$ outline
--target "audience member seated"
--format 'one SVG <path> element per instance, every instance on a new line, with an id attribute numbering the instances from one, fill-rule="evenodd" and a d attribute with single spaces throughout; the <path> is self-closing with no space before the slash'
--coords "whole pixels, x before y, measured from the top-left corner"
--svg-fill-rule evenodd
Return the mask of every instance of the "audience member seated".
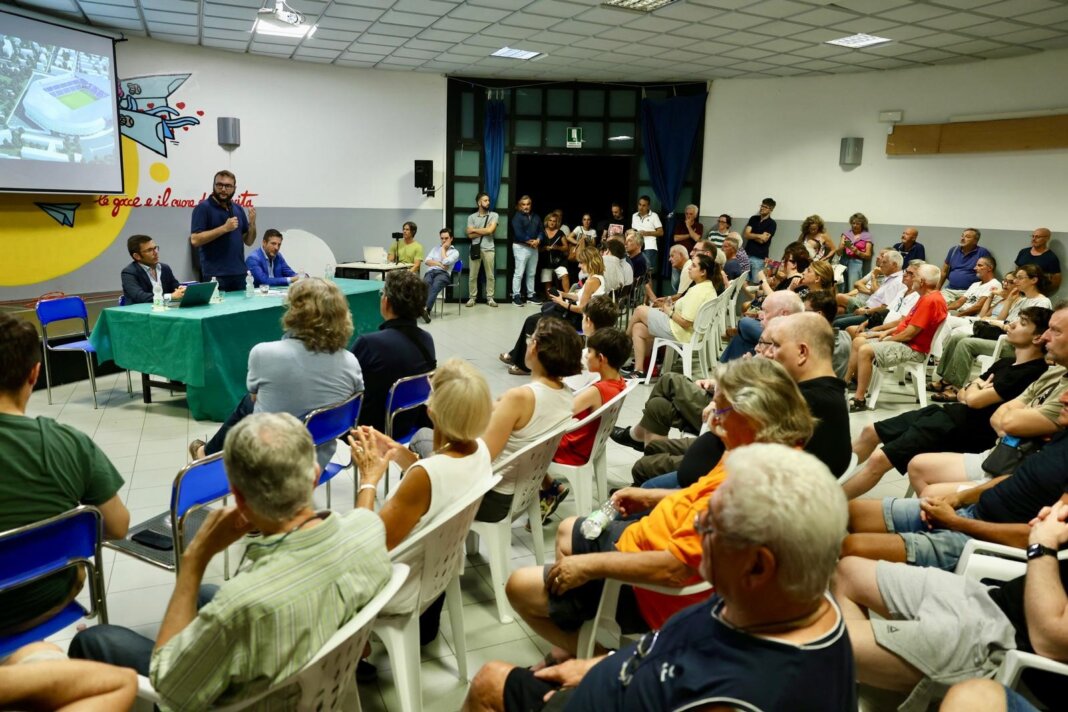
<path id="1" fill-rule="evenodd" d="M 840 257 L 840 263 L 846 267 L 846 273 L 843 285 L 853 285 L 859 280 L 866 263 L 872 259 L 873 241 L 866 216 L 858 212 L 849 217 L 850 229 L 842 233 L 838 253 Z"/>
<path id="2" fill-rule="evenodd" d="M 195 440 L 189 445 L 190 456 L 195 460 L 221 451 L 227 434 L 234 425 L 252 413 L 269 412 L 285 412 L 300 418 L 317 408 L 342 401 L 363 390 L 364 379 L 358 359 L 345 348 L 354 330 L 348 301 L 335 283 L 317 278 L 308 278 L 295 283 L 289 290 L 282 326 L 285 332 L 281 340 L 256 344 L 249 353 L 247 383 L 248 392 L 228 419 L 209 441 Z M 337 447 L 331 442 L 321 445 L 318 452 L 319 467 L 326 467 Z"/>
<path id="3" fill-rule="evenodd" d="M 672 292 L 677 294 L 680 290 L 680 281 L 683 270 L 688 260 L 688 254 L 685 246 L 681 244 L 673 244 L 670 249 L 668 257 L 672 272 L 670 279 Z"/>
<path id="4" fill-rule="evenodd" d="M 402 224 L 402 232 L 403 240 L 399 242 L 395 240 L 389 249 L 387 258 L 389 262 L 412 265 L 408 270 L 418 276 L 424 255 L 424 250 L 422 245 L 414 240 L 418 228 L 414 222 L 408 221 Z"/>
<path id="5" fill-rule="evenodd" d="M 803 303 L 801 299 L 794 291 L 773 292 L 765 301 L 763 307 L 756 317 L 746 316 L 738 321 L 738 332 L 725 347 L 719 359 L 722 364 L 754 352 L 767 323 L 778 317 L 796 313 L 803 311 Z"/>
<path id="6" fill-rule="evenodd" d="M 39 642 L 25 645 L 0 662 L 0 709 L 33 709 L 62 710 L 72 712 L 113 712 L 131 709 L 135 699 L 138 685 L 136 673 L 129 669 L 92 662 L 69 660 L 59 647 L 50 643 Z"/>
<path id="7" fill-rule="evenodd" d="M 723 269 L 726 276 L 731 280 L 737 279 L 739 276 L 748 275 L 749 269 L 749 259 L 747 254 L 741 244 L 741 238 L 735 233 L 724 238 L 721 250 L 725 257 L 725 262 Z"/>
<path id="8" fill-rule="evenodd" d="M 978 453 L 991 448 L 998 436 L 990 424 L 990 419 L 1001 404 L 1016 399 L 1047 370 L 1042 337 L 1048 327 L 1051 311 L 1039 308 L 1028 308 L 1009 326 L 1008 341 L 1015 350 L 1015 356 L 1001 359 L 957 394 L 956 401 L 943 406 L 931 405 L 865 426 L 853 449 L 862 465 L 843 486 L 849 499 L 870 490 L 892 468 L 904 475 L 912 458 L 923 453 L 950 451 Z"/>
<path id="9" fill-rule="evenodd" d="M 702 379 L 692 380 L 679 373 L 670 372 L 662 375 L 656 382 L 643 408 L 641 421 L 633 426 L 614 426 L 610 437 L 613 441 L 642 452 L 651 441 L 668 439 L 671 428 L 677 428 L 683 432 L 693 435 L 699 434 L 704 419 L 703 412 L 712 398 L 714 383 L 713 379 Z"/>
<path id="10" fill-rule="evenodd" d="M 159 260 L 159 248 L 151 237 L 144 235 L 134 235 L 127 239 L 127 249 L 133 261 L 122 270 L 121 277 L 123 295 L 126 304 L 152 303 L 154 283 L 159 282 L 163 293 L 171 295 L 172 300 L 180 300 L 184 292 L 184 287 L 180 285 L 169 266 Z"/>
<path id="11" fill-rule="evenodd" d="M 214 509 L 185 549 L 173 593 L 155 641 L 116 625 L 97 625 L 77 634 L 70 645 L 70 656 L 133 668 L 149 677 L 165 708 L 204 709 L 238 702 L 295 673 L 387 583 L 392 573 L 381 519 L 359 508 L 345 515 L 312 509 L 312 494 L 318 474 L 313 441 L 301 422 L 287 413 L 255 413 L 236 425 L 226 437 L 223 457 L 235 504 Z M 249 539 L 235 575 L 219 587 L 200 584 L 211 559 L 255 529 L 260 535 Z M 265 703 L 279 709 L 294 709 L 300 692 L 289 686 Z"/>
<path id="12" fill-rule="evenodd" d="M 681 297 L 659 308 L 642 305 L 636 308 L 628 325 L 628 334 L 634 342 L 634 369 L 628 376 L 639 379 L 645 378 L 645 368 L 653 369 L 653 364 L 646 365 L 655 337 L 686 343 L 692 338 L 694 322 L 701 307 L 717 294 L 711 278 L 720 270 L 712 257 L 702 253 L 693 259 L 688 273 L 693 283 Z"/>
<path id="13" fill-rule="evenodd" d="M 1050 280 L 1049 289 L 1049 294 L 1055 294 L 1059 289 L 1061 282 L 1061 271 L 1059 259 L 1049 248 L 1048 244 L 1051 237 L 1051 231 L 1047 228 L 1041 227 L 1035 229 L 1031 235 L 1031 246 L 1020 250 L 1015 260 L 1016 267 L 1022 267 L 1027 264 L 1036 264 Z"/>
<path id="14" fill-rule="evenodd" d="M 605 293 L 604 274 L 604 265 L 600 252 L 593 245 L 584 245 L 579 248 L 578 257 L 580 268 L 580 276 L 586 275 L 580 283 L 575 286 L 577 290 L 566 294 L 557 293 L 549 296 L 550 301 L 543 305 L 539 313 L 531 315 L 525 319 L 512 351 L 499 353 L 498 359 L 509 366 L 508 372 L 513 375 L 527 375 L 531 372 L 525 359 L 528 341 L 541 320 L 550 316 L 564 319 L 575 329 L 580 328 L 583 311 L 587 303 L 593 298 Z"/>
<path id="15" fill-rule="evenodd" d="M 422 317 L 426 323 L 430 323 L 432 310 L 440 292 L 451 283 L 453 268 L 460 258 L 459 252 L 453 247 L 453 236 L 451 228 L 443 228 L 439 233 L 440 244 L 432 248 L 424 263 L 428 268 L 422 277 L 428 289 L 426 304 Z"/>
<path id="16" fill-rule="evenodd" d="M 103 536 L 110 539 L 123 538 L 127 532 L 130 517 L 119 492 L 124 482 L 113 465 L 88 435 L 50 418 L 26 416 L 26 408 L 41 371 L 41 342 L 35 326 L 6 313 L 0 313 L 0 459 L 3 463 L 3 476 L 0 480 L 0 531 L 8 531 L 53 517 L 82 504 L 96 506 L 103 516 Z M 0 593 L 0 634 L 9 635 L 30 629 L 54 616 L 72 601 L 84 583 L 85 571 L 83 567 L 72 567 L 32 583 Z"/>
<path id="17" fill-rule="evenodd" d="M 285 286 L 297 281 L 300 277 L 288 264 L 280 252 L 283 236 L 281 232 L 274 228 L 264 231 L 261 248 L 249 254 L 246 258 L 245 263 L 254 280 L 254 285 Z"/>
<path id="18" fill-rule="evenodd" d="M 1017 649 L 1057 660 L 1068 658 L 1068 637 L 1065 633 L 1064 616 L 1068 562 L 1058 562 L 1056 552 L 1068 542 L 1068 509 L 1060 492 L 1049 501 L 1055 503 L 1030 514 L 1038 517 L 1021 526 L 1025 533 L 1022 541 L 1028 545 L 1027 574 L 1004 583 L 992 585 L 937 569 L 847 557 L 839 563 L 835 586 L 836 599 L 842 607 L 857 663 L 859 682 L 904 693 L 910 692 L 911 709 L 926 709 L 930 697 L 940 695 L 948 686 L 969 678 L 994 676 L 1007 650 Z M 1032 693 L 1050 709 L 1059 709 L 1064 699 L 1064 677 L 1028 670 L 1023 677 Z M 986 711 L 997 707 L 975 706 L 968 709 Z M 880 619 L 868 618 L 868 611 L 879 614 Z"/>
<path id="19" fill-rule="evenodd" d="M 489 662 L 476 674 L 463 709 L 525 712 L 539 709 L 620 710 L 721 709 L 726 700 L 731 708 L 775 710 L 849 710 L 857 708 L 854 663 L 841 612 L 827 590 L 845 525 L 844 500 L 824 467 L 809 456 L 780 445 L 755 445 L 734 450 L 725 462 L 726 479 L 718 490 L 700 502 L 698 520 L 689 524 L 696 550 L 690 555 L 702 578 L 717 587 L 715 596 L 676 614 L 658 631 L 614 654 L 586 660 L 572 660 L 534 672 L 502 662 Z M 766 501 L 790 500 L 792 507 L 766 508 Z"/>
<path id="20" fill-rule="evenodd" d="M 641 280 L 648 273 L 648 263 L 642 251 L 642 242 L 637 235 L 637 231 L 629 228 L 624 235 L 624 244 L 627 256 L 627 260 L 631 265 L 635 281 Z"/>
<path id="21" fill-rule="evenodd" d="M 879 324 L 893 302 L 908 289 L 904 282 L 902 254 L 893 250 L 884 248 L 876 258 L 876 269 L 884 277 L 882 283 L 870 295 L 859 292 L 854 296 L 838 295 L 838 302 L 845 313 L 835 321 L 835 327 L 843 328 L 867 322 L 874 326 Z"/>
<path id="22" fill-rule="evenodd" d="M 760 302 L 774 292 L 787 290 L 796 291 L 800 285 L 803 273 L 812 261 L 806 248 L 802 242 L 789 243 L 784 252 L 781 265 L 782 273 L 778 281 L 773 285 L 769 280 L 766 270 L 759 271 L 756 276 L 758 298 L 748 307 L 746 311 L 759 308 Z"/>
<path id="23" fill-rule="evenodd" d="M 804 310 L 820 314 L 832 327 L 835 339 L 832 355 L 832 366 L 835 376 L 844 380 L 848 367 L 852 340 L 847 331 L 834 328 L 833 323 L 837 315 L 836 291 L 830 290 L 818 290 L 809 292 L 804 299 Z"/>
<path id="24" fill-rule="evenodd" d="M 917 270 L 915 281 L 920 297 L 912 311 L 899 323 L 892 333 L 885 333 L 876 341 L 865 344 L 858 350 L 857 389 L 850 405 L 850 412 L 867 410 L 866 395 L 877 361 L 880 368 L 888 369 L 908 362 L 925 363 L 936 331 L 946 318 L 946 305 L 941 293 L 936 290 L 939 277 L 938 268 L 933 265 L 925 264 Z"/>
<path id="25" fill-rule="evenodd" d="M 833 268 L 829 262 L 821 261 L 813 261 L 804 271 L 800 282 L 794 290 L 803 301 L 810 292 L 834 289 L 834 275 Z"/>
<path id="26" fill-rule="evenodd" d="M 570 419 L 573 407 L 573 391 L 564 384 L 564 379 L 579 373 L 582 356 L 582 339 L 569 324 L 556 317 L 547 317 L 540 320 L 526 344 L 525 362 L 531 369 L 530 383 L 510 389 L 500 396 L 494 404 L 491 418 L 483 436 L 493 460 L 499 462 L 540 439 Z M 506 516 L 510 509 L 515 486 L 514 479 L 505 478 L 485 495 L 476 517 L 478 521 L 497 522 Z M 543 513 L 556 508 L 570 490 L 561 483 L 554 483 L 550 497 L 542 500 Z M 596 298 L 589 303 L 594 304 L 600 298 Z"/>
<path id="27" fill-rule="evenodd" d="M 617 239 L 610 239 L 603 242 L 601 247 L 604 270 L 605 291 L 613 294 L 626 285 L 633 283 L 633 270 L 626 261 L 626 252 L 623 242 Z M 630 282 L 628 282 L 628 270 Z"/>
<path id="28" fill-rule="evenodd" d="M 411 534 L 432 523 L 437 516 L 471 490 L 492 478 L 491 453 L 481 436 L 487 429 L 493 407 L 489 387 L 484 377 L 467 361 L 453 357 L 436 369 L 431 381 L 432 391 L 426 411 L 434 427 L 434 450 L 430 456 L 423 458 L 371 427 L 361 426 L 348 438 L 358 473 L 357 508 L 374 511 L 379 482 L 386 476 L 390 462 L 396 462 L 404 472 L 400 484 L 382 506 L 379 515 L 385 526 L 386 549 L 393 550 Z M 444 592 L 420 617 L 420 645 L 427 645 L 437 637 Z M 400 612 L 410 611 L 418 589 L 417 581 L 405 586 L 383 610 Z"/>
<path id="29" fill-rule="evenodd" d="M 990 252 L 986 248 L 979 245 L 981 234 L 978 229 L 969 227 L 963 230 L 960 240 L 960 244 L 950 249 L 943 264 L 938 289 L 942 291 L 944 299 L 948 304 L 962 296 L 969 286 L 976 281 L 975 267 L 979 258 L 989 256 Z"/>
<path id="30" fill-rule="evenodd" d="M 768 324 L 757 350 L 757 356 L 777 361 L 783 366 L 800 389 L 815 423 L 812 436 L 804 445 L 804 449 L 822 461 L 836 477 L 846 472 L 851 458 L 848 413 L 844 399 L 845 383 L 835 376 L 832 365 L 833 331 L 825 317 L 811 312 L 785 316 Z M 705 433 L 694 439 L 683 439 L 678 445 L 689 445 L 685 450 L 674 450 L 684 457 L 674 462 L 661 458 L 660 467 L 677 463 L 678 471 L 654 477 L 642 483 L 644 488 L 669 488 L 686 487 L 694 481 L 693 469 L 683 473 L 684 460 L 698 454 L 707 462 L 715 462 L 721 457 L 724 445 L 714 433 Z M 662 447 L 652 446 L 646 450 L 670 450 L 672 443 L 665 443 Z"/>
<path id="31" fill-rule="evenodd" d="M 913 309 L 920 297 L 917 287 L 916 273 L 923 262 L 915 261 L 904 270 L 902 279 L 905 289 L 892 303 L 885 313 L 878 313 L 870 320 L 854 326 L 846 327 L 845 332 L 850 335 L 850 350 L 846 372 L 844 379 L 851 387 L 855 387 L 855 382 L 859 352 L 861 348 L 870 341 L 876 340 L 883 335 L 890 334 Z"/>
<path id="32" fill-rule="evenodd" d="M 435 346 L 431 335 L 417 326 L 416 318 L 420 315 L 426 303 L 427 285 L 415 274 L 400 269 L 386 273 L 379 308 L 384 320 L 376 332 L 362 334 L 357 338 L 352 350 L 362 369 L 365 380 L 365 388 L 358 423 L 383 432 L 386 428 L 386 402 L 389 391 L 399 379 L 432 371 L 436 368 Z M 398 427 L 405 427 L 415 419 L 421 421 L 426 418 L 419 410 L 398 417 Z"/>
<path id="33" fill-rule="evenodd" d="M 1004 316 L 1000 318 L 983 316 L 971 326 L 971 331 L 966 329 L 953 332 L 944 342 L 943 351 L 937 370 L 938 377 L 931 383 L 930 388 L 937 393 L 947 392 L 948 397 L 969 378 L 976 356 L 993 354 L 997 340 L 1004 332 L 1007 324 L 1016 319 L 1023 309 L 1030 307 L 1052 308 L 1050 300 L 1041 292 L 1049 286 L 1044 274 L 1036 265 L 1026 265 L 1018 270 L 1014 282 L 1014 293 L 1001 305 Z"/>
<path id="34" fill-rule="evenodd" d="M 1050 318 L 1049 327 L 1042 337 L 1048 360 L 1054 364 L 1018 397 L 1000 406 L 991 417 L 990 425 L 1000 436 L 1007 435 L 1021 440 L 1021 454 L 1036 449 L 1046 439 L 1058 431 L 1057 419 L 1060 415 L 1059 396 L 1068 390 L 1067 366 L 1068 359 L 1068 309 L 1063 305 Z M 954 483 L 948 488 L 954 492 L 960 484 L 982 480 L 990 475 L 982 468 L 990 451 L 977 454 L 933 453 L 916 456 L 909 464 L 909 477 L 916 491 L 923 494 L 944 494 L 942 485 L 931 490 L 932 485 L 940 483 Z"/>
<path id="35" fill-rule="evenodd" d="M 694 246 L 680 268 L 680 276 L 677 284 L 673 281 L 674 295 L 656 298 L 651 284 L 646 284 L 646 293 L 647 303 L 657 307 L 662 306 L 682 297 L 693 283 L 690 274 L 690 270 L 697 256 L 703 254 L 710 256 L 715 262 L 718 252 L 714 244 L 709 240 L 699 240 Z M 725 288 L 727 283 L 723 275 L 721 267 L 717 261 L 710 279 L 717 292 Z"/>
<path id="36" fill-rule="evenodd" d="M 915 260 L 926 261 L 925 249 L 924 245 L 918 242 L 918 230 L 914 227 L 906 227 L 901 234 L 901 241 L 894 245 L 893 249 L 901 253 L 903 257 L 903 263 L 907 265 Z"/>
<path id="37" fill-rule="evenodd" d="M 583 310 L 580 335 L 586 339 L 593 335 L 597 330 L 616 326 L 619 320 L 620 310 L 615 301 L 608 295 L 603 294 L 589 300 Z M 597 380 L 598 376 L 590 371 L 584 358 L 580 358 L 582 371 L 572 376 L 565 377 L 562 382 L 574 393 L 587 387 Z"/>
<path id="38" fill-rule="evenodd" d="M 510 576 L 506 590 L 512 607 L 537 634 L 563 651 L 556 659 L 575 654 L 579 626 L 596 615 L 604 578 L 617 578 L 636 585 L 645 583 L 678 588 L 697 582 L 702 540 L 694 525 L 695 516 L 706 509 L 709 495 L 722 483 L 727 474 L 721 458 L 697 483 L 682 490 L 627 488 L 616 492 L 611 500 L 625 516 L 649 510 L 649 514 L 637 520 L 617 520 L 609 524 L 597 538 L 589 541 L 581 532 L 584 518 L 568 518 L 558 527 L 555 564 L 521 568 Z M 811 437 L 813 423 L 799 391 L 783 367 L 767 359 L 742 359 L 719 368 L 709 425 L 723 440 L 728 450 L 755 442 L 775 442 L 797 448 Z M 637 588 L 623 587 L 616 616 L 625 634 L 660 628 L 672 614 L 708 595 L 668 596 Z"/>

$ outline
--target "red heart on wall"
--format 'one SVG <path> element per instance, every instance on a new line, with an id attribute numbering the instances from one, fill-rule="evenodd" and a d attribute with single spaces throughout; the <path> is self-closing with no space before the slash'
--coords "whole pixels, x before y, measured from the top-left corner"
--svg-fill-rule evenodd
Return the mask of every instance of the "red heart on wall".
<path id="1" fill-rule="evenodd" d="M 204 115 L 204 111 L 197 110 L 196 113 L 198 116 L 202 116 Z"/>
<path id="2" fill-rule="evenodd" d="M 147 107 L 150 108 L 148 109 L 154 108 L 155 104 L 153 103 L 148 103 Z"/>
<path id="3" fill-rule="evenodd" d="M 185 108 L 185 103 L 183 102 L 177 102 L 175 106 L 180 110 Z"/>

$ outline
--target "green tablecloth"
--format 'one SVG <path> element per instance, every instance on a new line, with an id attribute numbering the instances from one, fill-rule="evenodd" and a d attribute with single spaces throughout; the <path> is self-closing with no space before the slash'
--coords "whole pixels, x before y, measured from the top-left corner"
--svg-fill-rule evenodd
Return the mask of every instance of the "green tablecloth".
<path id="1" fill-rule="evenodd" d="M 183 309 L 173 307 L 164 312 L 153 312 L 150 303 L 109 308 L 102 311 L 90 337 L 100 362 L 111 360 L 123 368 L 172 379 L 186 384 L 190 412 L 198 419 L 225 420 L 246 392 L 248 355 L 255 344 L 279 339 L 282 333 L 283 296 L 273 294 L 246 298 L 243 292 L 224 293 L 223 303 Z M 353 318 L 356 335 L 376 330 L 382 320 L 379 311 L 379 294 L 383 284 L 379 281 L 336 279 L 336 283 L 346 295 Z"/>

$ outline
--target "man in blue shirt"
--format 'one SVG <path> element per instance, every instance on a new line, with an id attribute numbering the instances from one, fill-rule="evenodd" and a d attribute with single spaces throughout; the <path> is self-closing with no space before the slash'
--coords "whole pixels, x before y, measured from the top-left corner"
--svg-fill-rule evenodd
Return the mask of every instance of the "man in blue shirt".
<path id="1" fill-rule="evenodd" d="M 202 280 L 208 281 L 215 276 L 222 291 L 238 291 L 244 289 L 246 272 L 243 247 L 253 245 L 256 237 L 255 208 L 250 206 L 247 213 L 241 206 L 234 203 L 233 198 L 236 188 L 236 177 L 229 171 L 223 170 L 215 174 L 212 194 L 193 209 L 190 241 L 198 250 Z"/>
<path id="2" fill-rule="evenodd" d="M 515 263 L 512 284 L 512 297 L 514 305 L 523 306 L 524 302 L 521 291 L 522 284 L 525 280 L 527 299 L 533 299 L 535 295 L 535 276 L 538 259 L 539 236 L 542 231 L 542 222 L 540 216 L 532 212 L 532 201 L 529 195 L 523 195 L 517 203 L 517 211 L 511 220 L 512 234 L 512 249 Z"/>
<path id="3" fill-rule="evenodd" d="M 298 280 L 299 276 L 287 263 L 279 251 L 284 237 L 278 230 L 273 228 L 265 231 L 261 248 L 249 254 L 245 261 L 248 270 L 253 276 L 255 285 L 286 286 Z"/>
<path id="4" fill-rule="evenodd" d="M 950 249 L 943 264 L 941 278 L 938 287 L 942 292 L 947 304 L 963 296 L 970 285 L 978 280 L 975 270 L 976 264 L 981 257 L 990 256 L 990 252 L 984 247 L 978 245 L 981 235 L 980 231 L 976 228 L 968 227 L 962 232 L 959 245 Z"/>
<path id="5" fill-rule="evenodd" d="M 430 313 L 439 293 L 450 283 L 453 268 L 460 256 L 458 251 L 453 246 L 453 237 L 452 230 L 446 227 L 439 231 L 440 246 L 433 247 L 424 263 L 428 268 L 422 279 L 427 284 L 428 294 L 425 308 L 421 316 L 427 324 L 431 321 Z"/>
<path id="6" fill-rule="evenodd" d="M 716 587 L 715 596 L 673 615 L 662 628 L 612 654 L 590 659 L 573 659 L 535 671 L 501 662 L 487 663 L 473 679 L 464 709 L 526 712 L 545 709 L 576 711 L 721 709 L 817 711 L 857 709 L 853 654 L 840 610 L 827 590 L 845 531 L 847 512 L 844 494 L 826 467 L 813 456 L 782 445 L 752 444 L 726 454 L 726 476 L 692 526 L 702 542 L 701 576 Z M 559 587 L 589 580 L 591 572 L 575 568 L 553 584 Z M 804 503 L 797 507 L 765 507 L 761 501 Z M 563 570 L 559 559 L 552 572 Z"/>
<path id="7" fill-rule="evenodd" d="M 916 259 L 926 261 L 925 249 L 924 245 L 918 243 L 918 230 L 914 227 L 906 227 L 901 234 L 901 241 L 893 246 L 893 249 L 901 253 L 903 258 L 903 265 L 908 265 L 911 261 Z"/>

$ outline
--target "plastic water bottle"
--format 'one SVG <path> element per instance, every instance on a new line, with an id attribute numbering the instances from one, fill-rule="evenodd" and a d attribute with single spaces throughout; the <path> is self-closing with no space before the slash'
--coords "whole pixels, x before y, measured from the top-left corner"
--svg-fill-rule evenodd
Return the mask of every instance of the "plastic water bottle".
<path id="1" fill-rule="evenodd" d="M 211 283 L 213 284 L 213 292 L 209 302 L 214 304 L 216 303 L 220 303 L 222 300 L 219 290 L 217 278 L 213 276 L 211 279 Z"/>
<path id="2" fill-rule="evenodd" d="M 161 282 L 157 280 L 153 284 L 152 295 L 153 293 L 152 306 L 152 311 L 162 311 L 165 307 L 162 287 Z"/>
<path id="3" fill-rule="evenodd" d="M 245 279 L 245 298 L 252 298 L 255 296 L 255 292 L 254 279 L 250 271 L 247 271 Z"/>
<path id="4" fill-rule="evenodd" d="M 606 526 L 617 518 L 619 513 L 610 498 L 602 504 L 599 508 L 586 517 L 581 526 L 581 533 L 586 539 L 591 540 L 598 538 L 601 534 Z"/>

